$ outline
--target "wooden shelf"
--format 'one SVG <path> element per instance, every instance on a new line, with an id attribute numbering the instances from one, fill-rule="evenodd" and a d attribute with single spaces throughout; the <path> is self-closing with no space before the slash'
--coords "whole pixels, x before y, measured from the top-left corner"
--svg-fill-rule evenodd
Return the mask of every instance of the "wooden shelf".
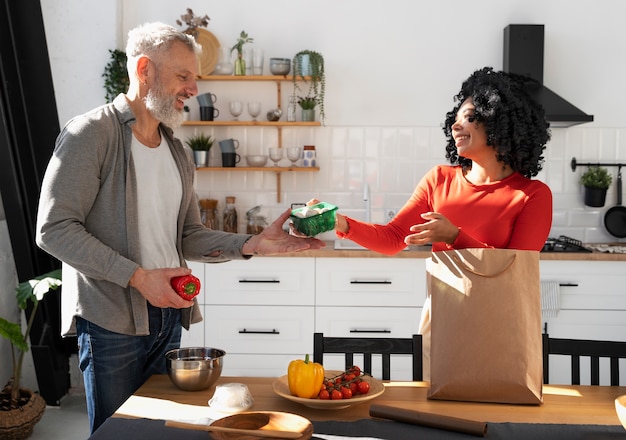
<path id="1" fill-rule="evenodd" d="M 318 167 L 276 167 L 272 166 L 268 167 L 200 167 L 195 169 L 199 172 L 205 172 L 203 171 L 213 172 L 246 172 L 250 171 L 271 172 L 276 172 L 277 192 L 277 203 L 281 203 L 281 174 L 284 172 L 316 172 L 321 169 Z"/>
<path id="2" fill-rule="evenodd" d="M 282 82 L 293 81 L 293 75 L 245 75 L 241 76 L 229 75 L 201 75 L 197 77 L 197 80 L 206 81 L 265 81 Z M 297 81 L 311 81 L 311 76 L 306 76 L 304 77 L 298 77 Z"/>
<path id="3" fill-rule="evenodd" d="M 216 121 L 207 121 L 194 120 L 190 121 L 185 121 L 181 124 L 184 126 L 269 126 L 273 127 L 304 126 L 308 126 L 312 127 L 321 126 L 321 122 L 317 121 L 306 122 L 300 121 L 293 122 L 281 121 L 236 121 L 232 120 Z"/>

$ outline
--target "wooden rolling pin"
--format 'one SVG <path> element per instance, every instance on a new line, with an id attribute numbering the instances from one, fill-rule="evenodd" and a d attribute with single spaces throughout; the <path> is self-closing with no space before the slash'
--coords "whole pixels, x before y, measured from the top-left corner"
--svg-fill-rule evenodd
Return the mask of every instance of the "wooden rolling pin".
<path id="1" fill-rule="evenodd" d="M 370 416 L 430 427 L 451 431 L 460 432 L 482 437 L 485 437 L 487 430 L 487 422 L 480 422 L 441 415 L 416 411 L 384 405 L 372 404 L 370 407 Z"/>
<path id="2" fill-rule="evenodd" d="M 195 424 L 168 420 L 165 422 L 165 426 L 177 428 L 203 431 L 233 433 L 253 435 L 253 436 L 270 438 L 293 439 L 298 439 L 302 437 L 302 432 L 254 429 L 231 428 L 219 426 Z"/>

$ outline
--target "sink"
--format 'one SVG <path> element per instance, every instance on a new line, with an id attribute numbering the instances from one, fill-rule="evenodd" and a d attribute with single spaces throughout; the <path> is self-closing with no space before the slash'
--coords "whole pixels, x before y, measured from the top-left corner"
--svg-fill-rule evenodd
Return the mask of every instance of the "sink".
<path id="1" fill-rule="evenodd" d="M 344 239 L 342 240 L 335 240 L 334 243 L 334 249 L 337 250 L 368 250 L 368 249 L 350 240 Z"/>

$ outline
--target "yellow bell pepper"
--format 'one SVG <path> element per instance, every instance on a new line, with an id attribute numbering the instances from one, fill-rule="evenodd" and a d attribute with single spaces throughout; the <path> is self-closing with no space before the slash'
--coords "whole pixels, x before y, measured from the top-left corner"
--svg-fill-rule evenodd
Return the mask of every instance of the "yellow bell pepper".
<path id="1" fill-rule="evenodd" d="M 314 398 L 318 396 L 322 384 L 324 380 L 324 369 L 322 365 L 309 360 L 308 353 L 303 361 L 302 359 L 291 361 L 288 367 L 288 381 L 290 393 L 298 397 L 305 398 Z"/>

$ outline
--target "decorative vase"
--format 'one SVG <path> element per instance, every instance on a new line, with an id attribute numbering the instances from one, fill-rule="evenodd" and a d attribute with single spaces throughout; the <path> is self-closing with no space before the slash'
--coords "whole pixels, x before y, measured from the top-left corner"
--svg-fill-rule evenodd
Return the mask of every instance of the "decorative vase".
<path id="1" fill-rule="evenodd" d="M 234 67 L 234 75 L 237 76 L 245 76 L 246 74 L 246 63 L 242 53 L 238 53 L 237 59 L 235 60 Z"/>
<path id="2" fill-rule="evenodd" d="M 204 150 L 194 150 L 194 160 L 198 168 L 207 167 L 208 159 L 208 151 Z"/>
<path id="3" fill-rule="evenodd" d="M 23 399 L 27 399 L 27 403 L 16 409 L 5 411 L 0 408 L 0 438 L 8 440 L 24 440 L 28 438 L 32 435 L 34 426 L 38 423 L 45 411 L 46 407 L 46 402 L 39 394 L 34 393 L 30 390 L 21 388 L 20 392 Z"/>
<path id="4" fill-rule="evenodd" d="M 315 119 L 315 109 L 302 109 L 302 121 L 309 122 L 314 121 Z"/>
<path id="5" fill-rule="evenodd" d="M 584 205 L 592 207 L 604 207 L 606 199 L 607 189 L 603 188 L 597 188 L 585 187 L 584 198 Z"/>

